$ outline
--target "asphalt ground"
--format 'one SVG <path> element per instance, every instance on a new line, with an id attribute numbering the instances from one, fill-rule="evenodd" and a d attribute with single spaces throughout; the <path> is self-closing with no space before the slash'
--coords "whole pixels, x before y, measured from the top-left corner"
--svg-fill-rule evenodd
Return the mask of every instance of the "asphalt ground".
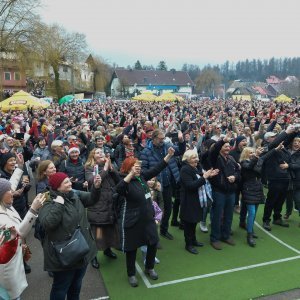
<path id="1" fill-rule="evenodd" d="M 34 237 L 34 227 L 30 233 L 26 240 L 26 241 L 29 246 L 32 253 L 31 259 L 28 262 L 32 270 L 30 274 L 27 275 L 28 286 L 21 296 L 21 300 L 40 300 L 49 299 L 52 283 L 52 278 L 48 276 L 48 273 L 43 270 L 43 262 L 44 260 L 42 247 L 39 240 Z M 89 264 L 86 274 L 84 278 L 80 296 L 80 300 L 96 300 L 109 299 L 109 297 L 106 289 L 101 275 L 101 271 L 95 269 Z M 29 203 L 35 196 L 35 186 L 32 187 L 29 193 Z"/>

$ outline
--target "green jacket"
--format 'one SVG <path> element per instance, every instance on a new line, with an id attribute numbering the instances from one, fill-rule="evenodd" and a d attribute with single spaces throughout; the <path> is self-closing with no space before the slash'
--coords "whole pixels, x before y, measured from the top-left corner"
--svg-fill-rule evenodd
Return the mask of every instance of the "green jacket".
<path id="1" fill-rule="evenodd" d="M 100 189 L 96 189 L 93 187 L 91 191 L 92 192 L 72 191 L 66 195 L 56 191 L 50 190 L 50 200 L 46 202 L 39 212 L 39 218 L 42 225 L 45 230 L 45 239 L 43 243 L 44 259 L 44 269 L 47 271 L 62 271 L 82 268 L 90 262 L 95 256 L 97 251 L 95 241 L 88 221 L 85 207 L 88 207 L 95 204 L 100 198 Z M 78 225 L 80 225 L 81 231 L 90 247 L 90 251 L 82 260 L 72 267 L 66 269 L 61 266 L 57 258 L 52 245 L 52 242 L 64 241 L 69 239 L 71 237 Z M 53 201 L 58 195 L 63 197 L 65 202 L 61 204 Z"/>

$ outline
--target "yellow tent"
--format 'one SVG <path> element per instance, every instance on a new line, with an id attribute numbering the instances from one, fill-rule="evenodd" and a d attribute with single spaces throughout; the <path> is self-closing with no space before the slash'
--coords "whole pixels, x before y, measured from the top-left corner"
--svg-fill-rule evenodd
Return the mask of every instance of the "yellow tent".
<path id="1" fill-rule="evenodd" d="M 158 96 L 153 95 L 150 91 L 143 91 L 145 92 L 141 92 L 143 93 L 139 95 L 132 98 L 132 100 L 143 101 L 155 101 L 157 97 Z"/>
<path id="2" fill-rule="evenodd" d="M 172 93 L 165 93 L 156 98 L 156 101 L 170 101 L 170 102 L 178 100 L 176 101 L 183 101 L 184 99 L 182 97 Z"/>
<path id="3" fill-rule="evenodd" d="M 2 111 L 15 110 L 26 110 L 29 106 L 30 108 L 32 107 L 36 109 L 39 108 L 45 108 L 49 106 L 49 103 L 44 102 L 37 98 L 22 90 L 13 95 L 13 96 L 1 102 L 0 103 L 0 107 Z"/>
<path id="4" fill-rule="evenodd" d="M 292 99 L 287 96 L 283 94 L 279 95 L 278 97 L 274 98 L 274 101 L 279 102 L 292 102 Z"/>

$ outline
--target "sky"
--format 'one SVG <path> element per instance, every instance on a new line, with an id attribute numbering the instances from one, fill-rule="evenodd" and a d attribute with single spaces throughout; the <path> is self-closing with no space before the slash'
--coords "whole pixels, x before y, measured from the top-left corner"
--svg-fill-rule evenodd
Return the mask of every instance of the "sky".
<path id="1" fill-rule="evenodd" d="M 39 12 L 43 21 L 49 24 L 55 23 L 60 25 L 70 32 L 79 32 L 85 34 L 87 43 L 91 53 L 102 57 L 104 61 L 110 64 L 116 63 L 119 67 L 133 66 L 138 59 L 142 65 L 152 65 L 156 67 L 161 60 L 165 61 L 169 68 L 181 69 L 184 63 L 202 66 L 208 64 L 223 63 L 227 60 L 233 62 L 240 60 L 258 58 L 262 59 L 286 57 L 298 57 L 300 53 L 300 20 L 299 16 L 300 6 L 300 0 L 210 0 L 206 1 L 192 0 L 109 0 L 86 0 L 82 1 L 66 0 L 41 0 L 43 5 Z"/>

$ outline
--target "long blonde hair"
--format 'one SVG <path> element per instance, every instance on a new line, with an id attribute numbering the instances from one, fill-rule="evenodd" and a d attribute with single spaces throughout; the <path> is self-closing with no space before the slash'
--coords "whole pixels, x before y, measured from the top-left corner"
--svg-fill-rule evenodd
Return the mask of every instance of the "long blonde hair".
<path id="1" fill-rule="evenodd" d="M 89 154 L 88 158 L 85 164 L 85 167 L 93 167 L 95 164 L 95 160 L 94 158 L 95 152 L 97 149 L 98 148 L 94 148 Z"/>
<path id="2" fill-rule="evenodd" d="M 252 147 L 245 147 L 242 152 L 240 158 L 240 162 L 244 161 L 245 160 L 249 160 L 251 153 L 254 153 L 255 149 Z"/>

